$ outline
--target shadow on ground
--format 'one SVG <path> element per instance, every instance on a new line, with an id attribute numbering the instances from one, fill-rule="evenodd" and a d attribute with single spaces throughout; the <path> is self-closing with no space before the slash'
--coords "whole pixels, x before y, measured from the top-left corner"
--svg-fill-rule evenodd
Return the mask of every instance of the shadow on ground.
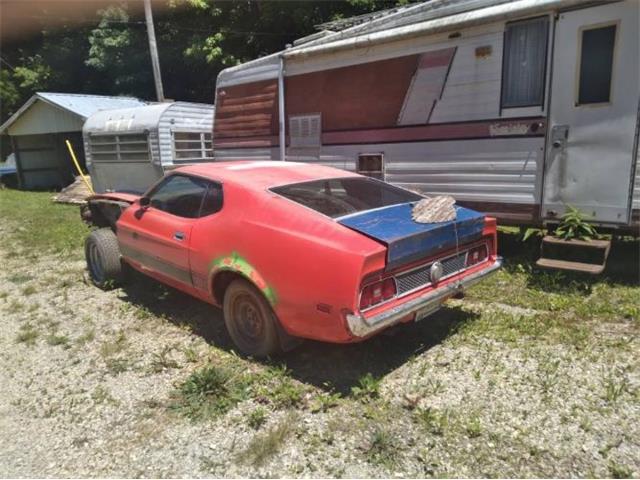
<path id="1" fill-rule="evenodd" d="M 440 343 L 464 323 L 472 319 L 474 314 L 453 308 L 444 308 L 423 322 L 402 325 L 358 344 L 340 345 L 311 341 L 306 341 L 295 349 L 275 359 L 261 361 L 266 365 L 285 365 L 292 376 L 300 381 L 326 390 L 348 394 L 362 376 L 369 373 L 376 377 L 382 377 L 393 371 L 417 355 Z M 179 326 L 185 327 L 204 338 L 210 345 L 229 351 L 235 348 L 226 330 L 221 310 L 161 284 L 135 272 L 122 291 L 121 299 Z"/>

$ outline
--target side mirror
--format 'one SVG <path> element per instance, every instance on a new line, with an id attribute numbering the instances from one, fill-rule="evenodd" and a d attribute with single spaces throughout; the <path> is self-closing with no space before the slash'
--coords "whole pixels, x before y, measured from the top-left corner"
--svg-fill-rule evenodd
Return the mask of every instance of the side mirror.
<path id="1" fill-rule="evenodd" d="M 144 196 L 139 199 L 139 205 L 144 209 L 148 208 L 150 205 L 150 198 L 145 196 Z"/>

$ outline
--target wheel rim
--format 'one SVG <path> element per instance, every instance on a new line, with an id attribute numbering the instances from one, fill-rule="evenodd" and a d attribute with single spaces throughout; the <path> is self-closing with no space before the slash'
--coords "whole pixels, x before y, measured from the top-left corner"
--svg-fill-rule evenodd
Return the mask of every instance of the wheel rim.
<path id="1" fill-rule="evenodd" d="M 104 273 L 102 263 L 102 259 L 99 251 L 96 244 L 92 243 L 89 247 L 89 269 L 92 277 L 98 282 L 102 281 L 104 277 Z"/>
<path id="2" fill-rule="evenodd" d="M 262 338 L 264 331 L 264 319 L 259 306 L 252 297 L 246 294 L 241 294 L 233 301 L 233 315 L 238 335 L 246 342 L 254 344 Z"/>

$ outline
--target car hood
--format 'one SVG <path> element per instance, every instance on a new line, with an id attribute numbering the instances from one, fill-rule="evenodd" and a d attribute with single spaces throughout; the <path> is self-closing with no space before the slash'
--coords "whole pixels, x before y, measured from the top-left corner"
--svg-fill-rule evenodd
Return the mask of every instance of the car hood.
<path id="1" fill-rule="evenodd" d="M 458 245 L 472 241 L 481 237 L 484 226 L 484 215 L 473 210 L 456 206 L 456 220 L 442 223 L 417 223 L 412 218 L 412 210 L 415 203 L 406 203 L 363 212 L 336 219 L 339 223 L 382 243 L 387 246 L 387 269 L 392 269 L 404 264 L 430 256 L 447 249 L 454 248 Z"/>

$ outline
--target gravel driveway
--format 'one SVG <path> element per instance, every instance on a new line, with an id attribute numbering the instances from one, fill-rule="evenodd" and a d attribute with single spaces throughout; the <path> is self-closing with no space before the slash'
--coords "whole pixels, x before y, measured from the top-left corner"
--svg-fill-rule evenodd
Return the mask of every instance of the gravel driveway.
<path id="1" fill-rule="evenodd" d="M 513 285 L 527 273 L 502 272 L 493 285 L 495 301 L 488 301 L 481 291 L 449 306 L 427 321 L 402 328 L 357 346 L 335 346 L 309 342 L 273 362 L 257 362 L 234 354 L 219 310 L 137 275 L 127 287 L 105 292 L 87 284 L 80 250 L 64 255 L 30 253 L 11 242 L 17 224 L 5 221 L 0 227 L 0 318 L 0 477 L 200 477 L 219 476 L 372 477 L 405 476 L 507 477 L 640 476 L 640 346 L 637 310 L 627 316 L 593 303 L 589 320 L 556 320 L 578 306 L 556 307 L 524 302 L 525 293 L 510 297 L 499 285 Z M 523 286 L 533 296 L 556 301 L 556 296 Z M 615 291 L 633 295 L 640 290 L 631 284 Z M 580 298 L 589 303 L 598 292 L 598 286 Z"/>

